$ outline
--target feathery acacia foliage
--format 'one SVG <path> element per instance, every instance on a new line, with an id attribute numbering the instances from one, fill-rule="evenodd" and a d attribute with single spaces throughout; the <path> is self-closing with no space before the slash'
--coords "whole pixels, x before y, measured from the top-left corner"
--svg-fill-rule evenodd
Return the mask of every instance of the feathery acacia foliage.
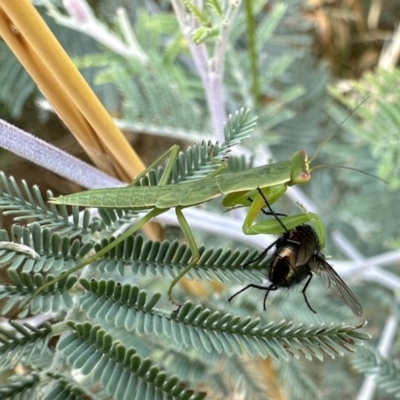
<path id="1" fill-rule="evenodd" d="M 37 398 L 40 381 L 40 378 L 38 374 L 32 374 L 26 377 L 15 377 L 12 383 L 5 385 L 0 386 L 0 399 L 9 399 L 13 398 L 17 399 L 30 398 Z"/>
<path id="2" fill-rule="evenodd" d="M 81 324 L 68 323 L 73 332 L 61 340 L 57 348 L 65 355 L 67 364 L 74 368 L 81 370 L 82 374 L 87 375 L 91 374 L 92 379 L 99 382 L 105 389 L 107 394 L 120 399 L 141 399 L 147 396 L 148 391 L 152 391 L 152 397 L 164 399 L 172 398 L 190 400 L 200 400 L 205 397 L 205 393 L 194 394 L 192 390 L 186 390 L 185 385 L 176 377 L 167 378 L 165 372 L 161 371 L 148 359 L 142 359 L 132 347 L 128 349 L 116 341 L 99 326 L 93 326 L 89 323 Z"/>
<path id="3" fill-rule="evenodd" d="M 396 398 L 400 398 L 400 363 L 395 359 L 386 358 L 379 354 L 379 352 L 374 350 L 368 346 L 359 353 L 353 361 L 353 365 L 357 370 L 366 375 L 373 376 L 379 387 L 386 392 Z"/>
<path id="4" fill-rule="evenodd" d="M 1 362 L 0 366 L 1 370 L 5 370 L 13 368 L 18 364 L 27 365 L 31 365 L 34 358 L 40 358 L 50 351 L 46 348 L 51 337 L 52 330 L 51 326 L 47 321 L 42 328 L 37 328 L 28 324 L 20 325 L 12 321 L 11 324 L 13 331 L 9 331 L 3 328 L 0 328 L 0 341 L 2 345 L 0 348 L 1 353 L 0 358 Z"/>
<path id="5" fill-rule="evenodd" d="M 44 350 L 52 335 L 63 333 L 55 351 L 54 360 L 63 359 L 68 367 L 79 370 L 88 377 L 83 386 L 71 378 L 50 374 L 40 375 L 40 382 L 51 380 L 48 397 L 55 394 L 76 396 L 92 389 L 93 383 L 99 382 L 106 394 L 119 398 L 131 398 L 133 392 L 138 400 L 146 393 L 154 393 L 163 398 L 201 399 L 206 393 L 189 389 L 177 379 L 152 364 L 151 358 L 142 358 L 139 350 L 113 338 L 112 332 L 125 332 L 140 337 L 158 337 L 161 343 L 168 343 L 181 351 L 197 351 L 226 357 L 241 356 L 258 356 L 289 361 L 291 357 L 323 360 L 354 351 L 369 335 L 358 331 L 363 325 L 355 326 L 340 324 L 295 325 L 290 321 L 264 323 L 261 318 L 243 317 L 186 301 L 178 313 L 167 311 L 163 306 L 156 308 L 163 294 L 158 292 L 149 295 L 140 282 L 167 277 L 171 279 L 190 263 L 191 253 L 186 245 L 168 241 L 160 242 L 145 241 L 141 235 L 127 239 L 85 269 L 77 285 L 77 276 L 73 275 L 51 286 L 34 298 L 24 310 L 36 314 L 44 312 L 67 313 L 64 320 L 54 331 L 48 323 L 42 330 L 31 327 L 23 328 L 12 325 L 22 336 L 21 340 L 13 334 L 5 334 L 8 339 L 2 346 L 4 360 L 28 361 L 32 355 Z M 41 222 L 46 214 L 46 227 L 36 222 L 25 227 L 13 226 L 12 233 L 16 243 L 34 250 L 33 254 L 13 249 L 3 249 L 0 254 L 1 265 L 7 266 L 11 284 L 0 286 L 0 297 L 8 300 L 2 311 L 6 314 L 29 298 L 37 288 L 80 261 L 93 248 L 97 251 L 109 243 L 101 232 L 126 220 L 127 214 L 118 212 L 100 214 L 101 220 L 85 217 L 84 221 L 75 219 L 75 229 L 66 229 L 60 224 L 63 220 L 67 228 L 72 226 L 66 218 L 58 221 L 60 214 L 47 212 L 41 207 L 39 212 L 31 214 Z M 242 266 L 256 257 L 256 251 L 242 250 L 205 249 L 201 247 L 201 261 L 187 276 L 203 281 L 212 280 L 242 284 L 249 281 L 262 281 L 267 260 L 260 260 L 243 270 Z M 3 177 L 5 203 L 8 210 L 29 209 L 29 201 L 25 200 L 14 180 Z M 247 134 L 248 124 L 240 112 L 229 125 L 227 137 L 232 144 L 238 143 Z M 187 162 L 181 158 L 181 166 L 187 171 L 189 165 L 194 165 L 200 176 L 203 168 L 209 173 L 209 162 Z M 2 230 L 3 243 L 10 243 L 8 235 Z M 257 381 L 249 392 L 257 393 Z M 138 286 L 127 282 L 131 279 L 138 280 Z M 37 194 L 35 203 L 45 203 Z M 206 151 L 207 158 L 215 157 L 212 152 Z M 240 380 L 242 387 L 252 387 Z M 239 373 L 231 368 L 229 375 Z M 5 367 L 15 365 L 5 361 Z M 75 235 L 81 231 L 80 239 Z"/>
<path id="6" fill-rule="evenodd" d="M 343 350 L 354 351 L 354 345 L 361 345 L 363 340 L 367 340 L 370 336 L 356 331 L 359 327 L 342 326 L 338 327 L 333 325 L 329 327 L 322 326 L 314 327 L 310 326 L 305 328 L 301 325 L 293 328 L 291 322 L 283 321 L 277 325 L 272 323 L 259 327 L 261 319 L 241 318 L 228 313 L 224 314 L 217 311 L 213 312 L 209 309 L 204 309 L 199 305 L 194 307 L 190 302 L 184 303 L 179 313 L 171 316 L 165 316 L 164 312 L 152 311 L 162 294 L 156 293 L 147 301 L 147 292 L 139 290 L 139 286 L 123 285 L 117 285 L 114 280 L 89 282 L 81 279 L 80 283 L 87 289 L 87 294 L 82 297 L 81 307 L 87 314 L 90 319 L 104 319 L 108 323 L 112 323 L 118 328 L 123 328 L 129 332 L 134 330 L 140 334 L 162 334 L 174 340 L 177 345 L 182 344 L 186 347 L 193 347 L 201 351 L 224 351 L 231 355 L 235 353 L 239 355 L 246 353 L 253 357 L 257 353 L 263 357 L 270 356 L 274 358 L 281 358 L 288 359 L 290 355 L 297 358 L 302 355 L 310 359 L 314 356 L 322 360 L 324 355 L 333 358 L 337 355 L 344 355 Z M 291 340 L 296 340 L 296 345 L 284 351 L 284 343 Z"/>
<path id="7" fill-rule="evenodd" d="M 337 390 L 334 379 L 326 388 L 315 384 L 316 379 L 350 371 L 342 365 L 369 336 L 359 320 L 353 325 L 341 322 L 349 317 L 325 292 L 307 291 L 318 303 L 315 317 L 292 296 L 289 300 L 271 294 L 268 313 L 261 312 L 260 293 L 248 293 L 229 306 L 228 296 L 215 281 L 226 286 L 262 282 L 269 259 L 264 259 L 243 268 L 256 255 L 241 243 L 225 243 L 220 236 L 203 237 L 205 244 L 200 247 L 201 260 L 187 276 L 213 288 L 205 299 L 181 291 L 176 294 L 183 304 L 179 313 L 174 313 L 165 295 L 169 283 L 188 263 L 191 256 L 187 246 L 173 240 L 151 241 L 137 235 L 126 240 L 84 269 L 80 277 L 72 276 L 42 291 L 18 317 L 48 313 L 53 322 L 40 327 L 12 322 L 9 329 L 0 328 L 0 366 L 5 370 L 22 365 L 26 374 L 0 386 L 0 398 L 94 398 L 154 398 L 201 399 L 208 393 L 208 398 L 266 398 L 277 384 L 288 387 L 289 398 L 317 398 Z M 162 8 L 151 14 L 140 5 L 130 15 L 134 28 L 132 53 L 126 59 L 109 51 L 94 50 L 76 60 L 79 66 L 94 72 L 95 81 L 105 86 L 111 84 L 120 91 L 122 124 L 133 131 L 199 142 L 180 154 L 173 169 L 171 183 L 202 179 L 216 169 L 216 160 L 226 159 L 231 148 L 247 137 L 256 124 L 244 110 L 234 114 L 225 126 L 225 144 L 209 143 L 213 110 L 202 90 L 217 96 L 215 81 L 202 87 L 198 78 L 199 59 L 189 59 L 188 45 L 194 56 L 216 50 L 204 65 L 214 67 L 223 57 L 225 62 L 224 90 L 226 99 L 223 109 L 232 112 L 244 106 L 259 116 L 258 125 L 247 142 L 262 156 L 264 165 L 272 155 L 263 151 L 267 142 L 272 145 L 274 155 L 281 161 L 301 148 L 311 151 L 325 138 L 338 116 L 329 117 L 336 109 L 327 98 L 328 69 L 309 54 L 311 24 L 303 18 L 303 3 L 295 0 L 285 3 L 252 2 L 254 16 L 240 11 L 231 30 L 226 55 L 220 40 L 226 40 L 233 2 L 211 0 L 201 10 L 188 0 L 185 11 L 199 24 L 184 40 L 175 16 Z M 3 316 L 9 317 L 42 285 L 107 245 L 120 228 L 139 216 L 135 211 L 104 209 L 93 216 L 88 209 L 80 213 L 78 207 L 48 205 L 37 186 L 30 188 L 24 180 L 20 183 L 2 173 L 0 177 L 0 209 L 20 224 L 0 233 L 0 265 L 7 274 L 8 282 L 0 286 Z M 395 194 L 389 205 L 371 213 L 371 202 L 378 208 L 376 182 L 364 181 L 344 191 L 352 178 L 339 179 L 332 173 L 319 175 L 315 173 L 316 183 L 306 189 L 317 204 L 329 230 L 342 229 L 358 246 L 376 252 L 376 229 L 394 237 L 398 231 L 397 219 L 390 215 L 390 230 L 372 225 L 387 220 L 397 201 Z M 371 142 L 382 162 L 382 175 L 387 174 L 398 150 L 392 145 L 399 120 L 394 105 L 389 106 L 382 100 L 376 133 L 391 127 L 391 143 L 384 143 L 379 135 L 372 136 Z M 357 370 L 374 373 L 389 393 L 396 393 L 397 363 L 380 361 Z M 355 150 L 345 140 L 329 145 L 328 153 L 354 162 Z M 384 79 L 364 78 L 373 86 L 387 89 L 394 85 L 396 74 L 382 73 Z M 157 185 L 164 168 L 158 166 L 135 185 Z M 251 167 L 245 160 L 230 157 L 229 168 L 241 170 Z M 357 294 L 364 306 L 374 289 L 368 286 Z M 372 171 L 375 165 L 364 145 L 365 170 Z M 345 361 L 320 364 L 319 360 L 331 359 L 346 355 Z M 362 138 L 365 126 L 357 122 L 352 125 Z M 375 121 L 373 106 L 363 118 Z M 368 319 L 376 327 L 376 314 L 367 311 Z M 257 23 L 257 29 L 248 29 L 248 16 Z M 358 194 L 362 190 L 368 193 L 361 205 Z M 190 47 L 190 38 L 204 47 Z M 268 364 L 268 373 L 257 366 Z M 397 187 L 397 176 L 393 176 L 392 186 Z M 378 222 L 372 219 L 371 214 L 379 215 Z M 136 57 L 142 50 L 146 57 Z"/>

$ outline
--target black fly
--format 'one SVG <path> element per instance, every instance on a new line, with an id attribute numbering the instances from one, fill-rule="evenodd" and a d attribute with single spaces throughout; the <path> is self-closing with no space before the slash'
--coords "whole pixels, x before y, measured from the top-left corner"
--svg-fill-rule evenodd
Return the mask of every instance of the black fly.
<path id="1" fill-rule="evenodd" d="M 255 288 L 266 291 L 263 303 L 264 310 L 266 310 L 266 303 L 267 297 L 270 291 L 274 291 L 280 288 L 289 288 L 300 283 L 307 278 L 307 280 L 302 291 L 306 303 L 308 307 L 312 312 L 317 313 L 311 306 L 306 295 L 306 291 L 313 277 L 313 271 L 326 279 L 328 292 L 332 292 L 340 297 L 353 312 L 357 316 L 362 316 L 362 309 L 360 304 L 355 296 L 344 282 L 326 260 L 324 255 L 321 251 L 319 240 L 313 227 L 305 224 L 300 225 L 295 228 L 288 230 L 283 223 L 278 214 L 273 211 L 261 190 L 257 189 L 260 194 L 264 199 L 269 211 L 261 210 L 268 215 L 273 215 L 283 228 L 285 232 L 275 241 L 269 246 L 255 259 L 245 265 L 244 268 L 249 265 L 265 257 L 270 250 L 275 246 L 275 251 L 267 267 L 268 278 L 271 283 L 268 287 L 252 284 L 245 287 L 230 297 L 228 301 L 230 301 L 239 294 L 250 288 Z"/>

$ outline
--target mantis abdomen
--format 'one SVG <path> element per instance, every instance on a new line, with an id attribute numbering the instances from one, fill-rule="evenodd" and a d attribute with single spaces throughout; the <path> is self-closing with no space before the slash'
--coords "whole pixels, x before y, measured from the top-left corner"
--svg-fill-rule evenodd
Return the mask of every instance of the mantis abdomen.
<path id="1" fill-rule="evenodd" d="M 128 186 L 120 188 L 102 189 L 90 190 L 65 196 L 62 196 L 49 200 L 53 203 L 60 204 L 77 205 L 87 207 L 103 208 L 142 209 L 157 208 L 161 209 L 198 204 L 219 196 L 221 193 L 214 179 L 210 181 L 192 182 L 174 185 L 158 186 Z M 201 190 L 199 194 L 199 187 Z"/>
<path id="2" fill-rule="evenodd" d="M 205 202 L 222 194 L 228 194 L 236 192 L 253 190 L 258 187 L 263 188 L 283 184 L 288 185 L 306 183 L 310 178 L 307 162 L 307 156 L 305 152 L 298 152 L 291 160 L 266 165 L 238 173 L 224 174 L 211 178 L 204 178 L 197 181 L 166 185 L 154 186 L 128 186 L 121 188 L 97 189 L 51 199 L 50 202 L 58 204 L 65 204 L 101 208 L 145 209 L 154 208 L 163 209 L 190 206 Z M 293 161 L 298 159 L 299 166 Z"/>

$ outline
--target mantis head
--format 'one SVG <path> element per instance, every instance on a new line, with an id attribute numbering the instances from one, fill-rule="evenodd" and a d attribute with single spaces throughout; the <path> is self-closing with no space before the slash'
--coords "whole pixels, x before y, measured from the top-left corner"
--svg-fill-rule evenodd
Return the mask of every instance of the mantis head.
<path id="1" fill-rule="evenodd" d="M 306 152 L 302 150 L 295 153 L 290 159 L 291 163 L 291 182 L 289 186 L 297 184 L 305 184 L 309 182 L 311 178 L 311 172 L 309 164 L 308 156 Z"/>

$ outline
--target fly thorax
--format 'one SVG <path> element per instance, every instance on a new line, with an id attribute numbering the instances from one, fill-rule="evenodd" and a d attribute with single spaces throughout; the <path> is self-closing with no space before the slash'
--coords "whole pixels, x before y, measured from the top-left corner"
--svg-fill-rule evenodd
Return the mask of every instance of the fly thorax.
<path id="1" fill-rule="evenodd" d="M 304 224 L 297 227 L 291 231 L 287 241 L 289 243 L 297 244 L 297 259 L 294 265 L 299 266 L 308 263 L 308 262 L 314 254 L 318 253 L 320 248 L 318 238 L 315 233 L 314 229 L 308 225 Z"/>

